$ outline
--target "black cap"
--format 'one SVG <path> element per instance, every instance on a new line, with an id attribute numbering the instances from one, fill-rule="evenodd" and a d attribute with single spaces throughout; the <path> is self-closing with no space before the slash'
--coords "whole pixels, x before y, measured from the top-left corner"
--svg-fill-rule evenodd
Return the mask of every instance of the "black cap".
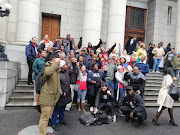
<path id="1" fill-rule="evenodd" d="M 125 89 L 128 90 L 133 90 L 133 87 L 131 86 L 129 86 Z"/>

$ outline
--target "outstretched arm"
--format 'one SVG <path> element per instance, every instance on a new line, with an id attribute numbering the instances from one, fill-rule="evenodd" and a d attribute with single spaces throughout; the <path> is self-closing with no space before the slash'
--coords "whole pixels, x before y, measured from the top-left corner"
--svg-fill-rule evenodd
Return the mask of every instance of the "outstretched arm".
<path id="1" fill-rule="evenodd" d="M 109 55 L 112 51 L 113 51 L 116 46 L 116 42 L 108 51 L 108 57 Z"/>

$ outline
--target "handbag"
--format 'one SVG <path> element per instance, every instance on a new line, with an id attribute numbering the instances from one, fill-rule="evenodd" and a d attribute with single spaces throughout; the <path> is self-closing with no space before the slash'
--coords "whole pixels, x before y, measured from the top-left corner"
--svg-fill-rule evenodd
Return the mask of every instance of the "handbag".
<path id="1" fill-rule="evenodd" d="M 78 91 L 80 86 L 81 82 L 79 84 L 75 84 L 74 89 L 74 91 Z"/>
<path id="2" fill-rule="evenodd" d="M 170 88 L 169 92 L 168 93 L 173 99 L 174 101 L 178 101 L 179 99 L 179 93 L 180 95 L 179 89 L 175 83 L 173 83 Z"/>

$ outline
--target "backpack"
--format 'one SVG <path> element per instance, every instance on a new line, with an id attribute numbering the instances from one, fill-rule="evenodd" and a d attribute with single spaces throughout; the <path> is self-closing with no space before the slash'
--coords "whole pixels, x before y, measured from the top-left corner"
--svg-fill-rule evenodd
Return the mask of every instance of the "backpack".
<path id="1" fill-rule="evenodd" d="M 83 124 L 87 126 L 88 127 L 94 124 L 97 120 L 96 116 L 95 118 L 94 115 L 93 116 L 91 112 L 88 112 L 84 114 L 79 118 L 81 124 Z"/>
<path id="2" fill-rule="evenodd" d="M 109 121 L 107 113 L 105 111 L 101 111 L 99 110 L 95 117 L 97 118 L 96 124 L 99 125 L 105 124 L 109 124 Z"/>
<path id="3" fill-rule="evenodd" d="M 44 71 L 42 72 L 40 72 L 37 76 L 35 81 L 36 91 L 37 94 L 40 94 L 40 91 L 43 85 L 44 85 L 43 80 Z"/>

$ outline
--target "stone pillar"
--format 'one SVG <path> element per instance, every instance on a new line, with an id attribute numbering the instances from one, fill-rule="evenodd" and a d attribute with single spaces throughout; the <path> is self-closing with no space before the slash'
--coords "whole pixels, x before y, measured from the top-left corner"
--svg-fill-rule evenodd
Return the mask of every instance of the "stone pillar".
<path id="1" fill-rule="evenodd" d="M 102 10 L 103 0 L 85 0 L 85 6 L 84 17 L 83 34 L 83 41 L 82 45 L 83 47 L 87 47 L 88 43 L 88 42 L 92 42 L 92 45 L 97 45 L 99 42 L 101 31 L 101 26 L 102 14 Z"/>
<path id="2" fill-rule="evenodd" d="M 37 37 L 38 39 L 39 27 L 39 21 L 40 13 L 39 15 L 40 9 L 40 0 L 19 0 L 18 15 L 17 31 L 16 42 L 23 42 L 27 43 L 33 37 Z"/>
<path id="3" fill-rule="evenodd" d="M 176 27 L 176 31 L 175 44 L 175 49 L 177 53 L 180 52 L 180 0 L 178 0 L 177 3 L 177 16 L 176 20 L 177 18 Z"/>
<path id="4" fill-rule="evenodd" d="M 0 17 L 0 31 L 1 29 L 0 36 L 0 43 L 4 43 L 3 44 L 7 42 L 7 28 L 8 24 L 7 26 L 8 22 L 8 17 L 6 16 L 4 17 Z M 8 3 L 8 1 L 6 0 L 2 0 L 1 6 L 3 9 L 4 11 L 4 4 Z"/>
<path id="5" fill-rule="evenodd" d="M 106 48 L 110 48 L 116 41 L 117 43 L 117 44 L 121 43 L 121 50 L 122 50 L 124 46 L 124 42 L 125 26 L 126 10 L 126 0 L 110 0 L 109 16 L 108 29 L 107 41 Z M 117 50 L 119 50 L 118 46 L 116 49 Z"/>

